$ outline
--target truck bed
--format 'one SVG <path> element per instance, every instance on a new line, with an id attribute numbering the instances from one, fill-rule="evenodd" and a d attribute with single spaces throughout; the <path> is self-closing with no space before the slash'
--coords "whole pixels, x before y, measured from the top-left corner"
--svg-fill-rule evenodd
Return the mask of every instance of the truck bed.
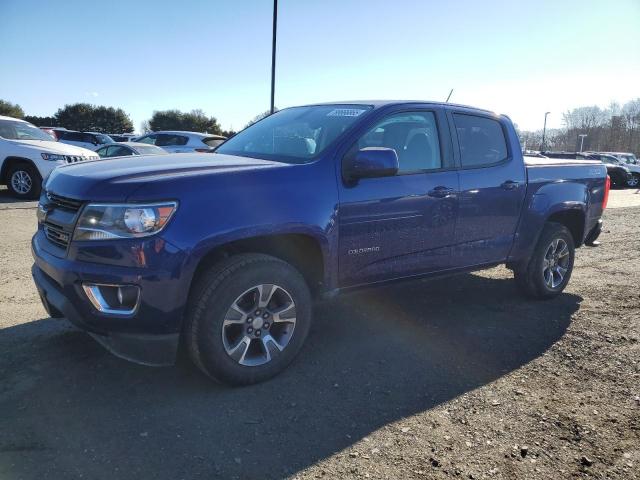
<path id="1" fill-rule="evenodd" d="M 572 165 L 598 165 L 602 163 L 598 160 L 576 159 L 567 159 L 545 158 L 529 156 L 523 156 L 525 165 L 534 167 L 539 166 L 549 166 Z"/>
<path id="2" fill-rule="evenodd" d="M 534 184 L 543 182 L 550 183 L 557 181 L 577 180 L 587 184 L 591 183 L 589 180 L 595 181 L 606 176 L 606 167 L 598 160 L 559 159 L 532 157 L 524 156 L 524 161 L 527 172 L 528 184 Z"/>

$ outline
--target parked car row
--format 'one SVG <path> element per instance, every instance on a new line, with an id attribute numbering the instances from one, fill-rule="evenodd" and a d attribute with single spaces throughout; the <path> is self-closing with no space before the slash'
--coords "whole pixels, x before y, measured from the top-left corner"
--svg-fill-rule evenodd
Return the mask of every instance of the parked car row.
<path id="1" fill-rule="evenodd" d="M 154 145 L 172 153 L 197 152 L 205 153 L 210 152 L 227 139 L 224 136 L 184 131 L 158 131 L 139 136 L 132 134 L 105 134 L 97 132 L 83 132 L 70 130 L 60 127 L 39 127 L 59 142 L 94 150 L 100 149 L 103 145 L 118 142 L 136 142 Z"/>
<path id="2" fill-rule="evenodd" d="M 628 187 L 637 188 L 640 184 L 640 167 L 634 154 L 628 153 L 587 152 L 545 151 L 541 152 L 531 153 L 526 154 L 531 155 L 550 158 L 573 159 L 598 160 L 605 164 L 609 176 L 611 180 L 612 186 L 620 188 Z"/>
<path id="3" fill-rule="evenodd" d="M 6 184 L 14 197 L 34 199 L 40 196 L 42 180 L 46 178 L 54 168 L 62 164 L 113 157 L 193 152 L 210 153 L 227 139 L 222 136 L 194 132 L 172 131 L 153 132 L 137 137 L 132 134 L 109 135 L 98 132 L 83 132 L 71 130 L 61 127 L 37 127 L 23 120 L 10 117 L 0 116 L 0 184 Z"/>

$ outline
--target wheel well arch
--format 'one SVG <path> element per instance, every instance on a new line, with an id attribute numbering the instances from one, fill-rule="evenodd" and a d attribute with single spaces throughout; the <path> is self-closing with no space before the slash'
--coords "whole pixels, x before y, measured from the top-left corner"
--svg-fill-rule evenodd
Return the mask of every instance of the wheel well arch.
<path id="1" fill-rule="evenodd" d="M 553 213 L 547 218 L 547 222 L 555 222 L 564 225 L 570 232 L 573 238 L 574 242 L 576 248 L 582 245 L 584 236 L 585 224 L 585 214 L 582 210 L 576 209 L 569 209 L 558 211 Z"/>
<path id="2" fill-rule="evenodd" d="M 11 166 L 21 163 L 26 163 L 30 165 L 37 170 L 38 170 L 33 161 L 27 158 L 14 156 L 10 156 L 5 158 L 0 169 L 0 183 L 6 184 L 8 180 L 8 176 Z"/>
<path id="3" fill-rule="evenodd" d="M 319 241 L 315 237 L 305 234 L 290 233 L 284 234 L 263 235 L 236 240 L 215 247 L 200 258 L 191 280 L 189 291 L 202 275 L 214 264 L 221 260 L 230 256 L 245 253 L 260 253 L 273 256 L 290 264 L 302 274 L 313 295 L 320 293 L 323 287 L 325 271 L 325 263 L 323 251 Z"/>

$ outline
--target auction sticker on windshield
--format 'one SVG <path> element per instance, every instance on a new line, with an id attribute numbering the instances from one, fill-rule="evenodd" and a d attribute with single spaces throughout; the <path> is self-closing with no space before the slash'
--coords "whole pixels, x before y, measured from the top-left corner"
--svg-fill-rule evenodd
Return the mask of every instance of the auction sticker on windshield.
<path id="1" fill-rule="evenodd" d="M 328 115 L 326 116 L 347 117 L 356 117 L 360 115 L 366 111 L 365 109 L 346 109 L 342 108 L 344 109 L 335 109 L 326 114 Z"/>

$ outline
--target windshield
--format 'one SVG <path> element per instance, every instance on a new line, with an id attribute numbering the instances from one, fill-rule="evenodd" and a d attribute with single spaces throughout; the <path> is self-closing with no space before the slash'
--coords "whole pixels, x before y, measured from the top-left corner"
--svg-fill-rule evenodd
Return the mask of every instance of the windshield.
<path id="1" fill-rule="evenodd" d="M 373 107 L 364 105 L 319 105 L 315 106 L 296 107 L 283 110 L 271 115 L 242 131 L 218 147 L 216 153 L 245 156 L 294 164 L 308 163 L 323 151 L 360 116 Z"/>
<path id="2" fill-rule="evenodd" d="M 55 141 L 50 135 L 36 127 L 26 122 L 7 120 L 0 120 L 0 137 L 12 140 L 32 140 L 51 141 Z"/>

